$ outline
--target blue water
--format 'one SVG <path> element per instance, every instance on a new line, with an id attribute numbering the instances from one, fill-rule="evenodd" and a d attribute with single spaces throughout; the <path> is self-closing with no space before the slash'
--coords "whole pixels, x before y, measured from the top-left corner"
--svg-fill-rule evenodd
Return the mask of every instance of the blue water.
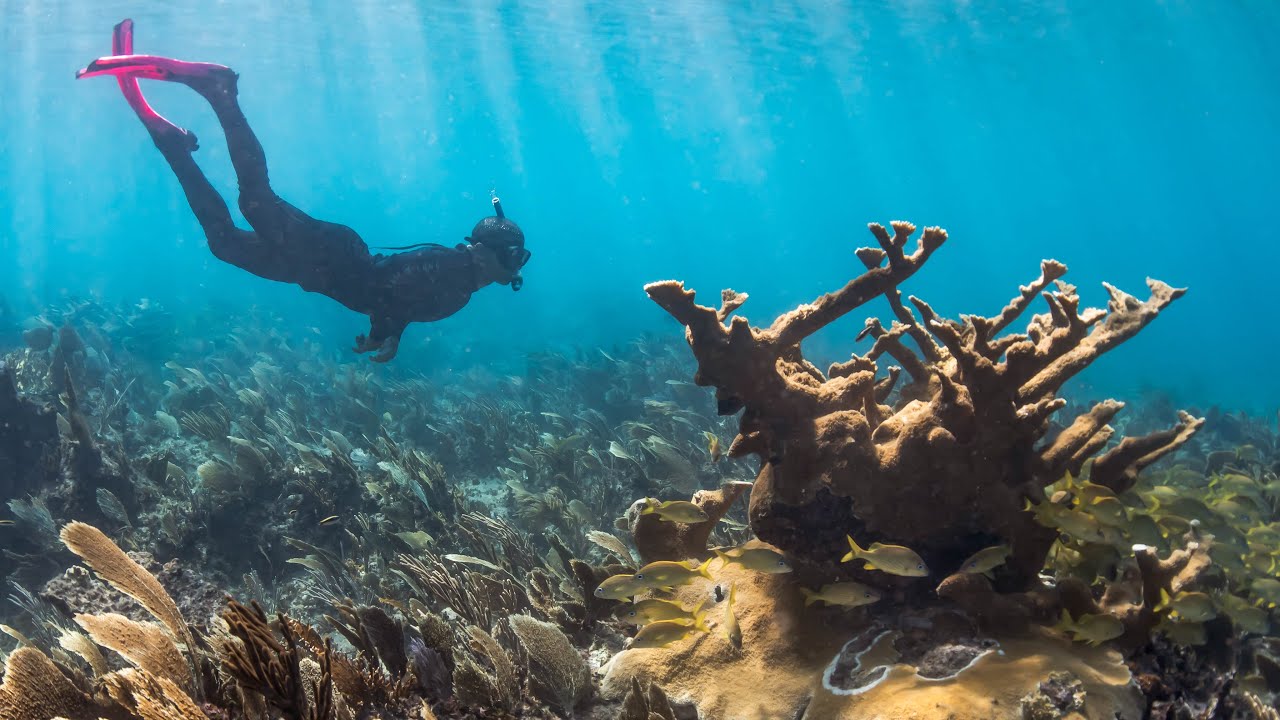
<path id="1" fill-rule="evenodd" d="M 486 288 L 460 314 L 439 324 L 410 326 L 396 362 L 412 369 L 492 362 L 515 369 L 530 349 L 625 342 L 642 332 L 681 333 L 640 290 L 646 281 L 683 278 L 710 302 L 724 286 L 752 294 L 743 312 L 758 324 L 847 280 L 858 266 L 850 251 L 870 240 L 862 225 L 899 219 L 948 227 L 952 240 L 906 288 L 946 313 L 993 313 L 1036 273 L 1042 256 L 1063 260 L 1089 304 L 1105 303 L 1104 279 L 1143 298 L 1148 274 L 1192 291 L 1138 338 L 1089 371 L 1093 391 L 1130 397 L 1154 389 L 1185 403 L 1272 412 L 1280 400 L 1272 294 L 1279 254 L 1275 215 L 1280 148 L 1280 5 L 1269 0 L 1196 2 L 747 2 L 587 3 L 222 2 L 197 4 L 28 2 L 3 4 L 0 137 L 0 289 L 22 313 L 77 295 L 237 313 L 273 309 L 300 331 L 316 327 L 340 354 L 367 322 L 325 298 L 253 277 L 213 259 L 175 181 L 110 79 L 73 81 L 74 70 L 110 50 L 110 26 L 126 16 L 137 20 L 137 50 L 229 64 L 241 73 L 241 103 L 265 146 L 276 191 L 313 215 L 354 226 L 371 245 L 459 241 L 486 210 L 491 189 L 525 230 L 533 253 L 523 292 Z M 144 87 L 156 108 L 201 137 L 197 159 L 230 199 L 235 187 L 221 134 L 207 106 L 186 88 L 150 82 Z M 814 357 L 844 359 L 861 313 L 813 341 Z"/>

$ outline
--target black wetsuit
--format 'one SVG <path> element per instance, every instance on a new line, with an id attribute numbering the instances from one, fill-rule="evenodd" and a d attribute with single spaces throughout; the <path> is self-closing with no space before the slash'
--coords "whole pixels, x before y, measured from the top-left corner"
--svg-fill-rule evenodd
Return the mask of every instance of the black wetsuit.
<path id="1" fill-rule="evenodd" d="M 195 146 L 190 137 L 152 132 L 152 137 L 177 177 L 216 257 L 263 278 L 300 285 L 306 291 L 321 293 L 371 318 L 370 333 L 357 339 L 359 352 L 384 349 L 383 360 L 393 356 L 401 334 L 409 323 L 435 321 L 454 314 L 464 306 L 478 286 L 472 253 L 463 246 L 426 245 L 412 251 L 387 256 L 371 254 L 365 242 L 349 227 L 313 218 L 277 196 L 270 186 L 264 152 L 238 104 L 234 74 L 214 81 L 190 85 L 209 101 L 223 129 L 239 186 L 239 207 L 253 231 L 236 227 L 226 204 L 191 157 Z"/>

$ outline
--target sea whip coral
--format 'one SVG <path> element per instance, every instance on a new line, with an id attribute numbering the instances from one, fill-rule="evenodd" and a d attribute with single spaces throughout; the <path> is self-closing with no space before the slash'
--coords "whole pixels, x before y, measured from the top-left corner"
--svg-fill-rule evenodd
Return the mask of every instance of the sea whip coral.
<path id="1" fill-rule="evenodd" d="M 974 551 L 1004 541 L 1014 552 L 996 580 L 1002 592 L 1030 588 L 1057 534 L 1024 511 L 1025 501 L 1045 502 L 1043 488 L 1094 457 L 1092 481 L 1122 491 L 1132 484 L 1139 470 L 1185 442 L 1203 422 L 1184 413 L 1174 429 L 1124 441 L 1102 453 L 1115 431 L 1106 424 L 1123 406 L 1115 401 L 1100 403 L 1049 438 L 1051 416 L 1066 405 L 1056 394 L 1063 384 L 1103 354 L 1135 335 L 1186 290 L 1148 279 L 1151 297 L 1143 302 L 1109 285 L 1108 309 L 1080 309 L 1076 288 L 1060 281 L 1067 267 L 1050 259 L 1041 263 L 1041 274 L 993 317 L 970 315 L 956 321 L 938 317 L 926 302 L 911 296 L 905 304 L 898 289 L 948 238 L 941 228 L 925 228 L 913 253 L 904 252 L 915 225 L 894 221 L 891 232 L 878 224 L 868 226 L 880 247 L 856 250 L 866 271 L 840 289 L 777 318 L 769 328 L 754 328 L 741 315 L 725 322 L 747 297 L 726 289 L 719 310 L 699 305 L 679 281 L 646 285 L 648 295 L 683 325 L 698 366 L 695 383 L 714 387 L 720 414 L 743 413 L 730 456 L 757 455 L 763 465 L 751 494 L 751 528 L 762 539 L 813 565 L 827 565 L 846 551 L 845 537 L 908 545 L 921 554 L 939 578 L 951 573 Z M 860 336 L 875 339 L 870 351 L 822 372 L 802 356 L 800 342 L 834 321 L 882 295 L 896 318 L 888 330 L 872 318 Z M 1048 312 L 1033 316 L 1023 333 L 1005 332 L 1039 295 L 1048 303 Z M 878 361 L 886 353 L 899 365 L 880 375 Z"/>

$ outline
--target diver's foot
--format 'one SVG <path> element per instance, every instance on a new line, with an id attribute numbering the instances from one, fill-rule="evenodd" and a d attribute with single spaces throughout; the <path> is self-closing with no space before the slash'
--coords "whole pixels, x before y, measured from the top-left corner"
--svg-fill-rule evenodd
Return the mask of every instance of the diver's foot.
<path id="1" fill-rule="evenodd" d="M 182 83 L 189 86 L 211 101 L 227 95 L 234 96 L 236 91 L 237 74 L 227 66 L 211 63 L 182 61 L 161 56 L 125 54 L 98 58 L 76 73 L 76 78 L 81 79 L 106 75 L 122 76 Z"/>
<path id="2" fill-rule="evenodd" d="M 132 58 L 146 57 L 133 55 L 133 20 L 127 19 L 114 26 L 112 40 L 112 56 L 101 58 L 77 73 L 77 78 L 109 74 L 114 75 L 128 104 L 145 126 L 157 147 L 164 153 L 173 152 L 192 152 L 198 149 L 198 140 L 194 134 L 163 117 L 150 106 L 143 95 L 138 81 L 139 77 L 153 76 L 154 71 L 146 68 L 144 63 L 126 62 Z"/>
<path id="3" fill-rule="evenodd" d="M 105 75 L 115 75 L 118 79 L 131 78 L 151 79 L 183 83 L 194 89 L 211 102 L 228 97 L 235 98 L 237 74 L 227 66 L 211 63 L 183 61 L 162 56 L 133 54 L 133 20 L 127 18 L 113 27 L 112 55 L 97 59 L 75 74 L 80 79 Z"/>

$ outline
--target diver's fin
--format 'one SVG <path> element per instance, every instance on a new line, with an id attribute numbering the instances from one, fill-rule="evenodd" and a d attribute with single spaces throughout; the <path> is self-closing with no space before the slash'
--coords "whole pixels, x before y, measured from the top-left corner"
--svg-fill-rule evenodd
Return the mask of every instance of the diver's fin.
<path id="1" fill-rule="evenodd" d="M 212 63 L 183 61 L 156 55 L 124 54 L 102 57 L 94 60 L 85 68 L 77 71 L 76 78 L 81 79 L 106 75 L 129 75 L 144 79 L 181 82 L 202 79 L 212 79 L 235 73 L 229 67 Z"/>
<path id="2" fill-rule="evenodd" d="M 190 152 L 198 149 L 198 140 L 194 134 L 168 120 L 152 108 L 142 94 L 136 74 L 117 73 L 116 78 L 127 103 L 148 130 L 156 144 L 170 145 L 176 143 L 179 148 Z M 113 26 L 112 47 L 113 57 L 131 57 L 133 52 L 133 21 L 129 18 Z M 89 75 L 83 75 L 87 70 L 77 74 L 77 78 Z"/>

